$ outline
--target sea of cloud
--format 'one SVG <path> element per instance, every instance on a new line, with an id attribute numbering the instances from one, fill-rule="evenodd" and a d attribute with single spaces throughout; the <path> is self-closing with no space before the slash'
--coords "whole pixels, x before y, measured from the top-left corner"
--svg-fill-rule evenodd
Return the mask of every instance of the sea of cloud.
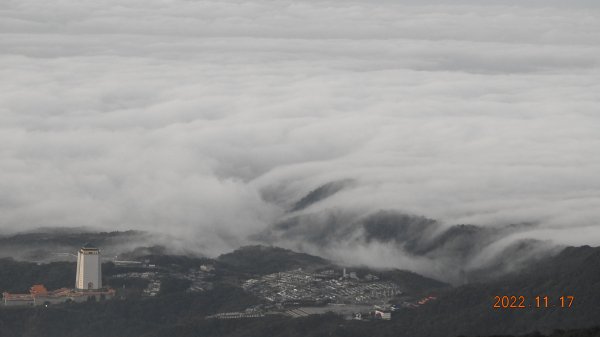
<path id="1" fill-rule="evenodd" d="M 466 223 L 490 226 L 512 223 L 537 223 L 539 228 L 521 236 L 567 244 L 600 244 L 600 9 L 596 1 L 477 1 L 207 0 L 1 0 L 0 5 L 0 229 L 6 233 L 46 226 L 79 226 L 108 229 L 144 229 L 174 236 L 184 245 L 213 255 L 249 242 L 247 238 L 288 216 L 287 209 L 310 191 L 333 180 L 352 179 L 353 185 L 302 211 L 345 210 L 364 215 L 384 208 L 429 217 L 446 224 Z M 370 251 L 399 267 L 411 267 L 404 257 L 390 258 L 389 250 L 371 245 L 339 249 L 329 255 L 342 260 L 347 249 L 367 257 Z"/>

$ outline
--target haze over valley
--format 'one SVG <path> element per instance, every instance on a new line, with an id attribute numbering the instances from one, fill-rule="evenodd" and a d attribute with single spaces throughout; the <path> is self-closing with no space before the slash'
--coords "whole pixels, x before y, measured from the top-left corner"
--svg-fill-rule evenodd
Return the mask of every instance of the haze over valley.
<path id="1" fill-rule="evenodd" d="M 205 1 L 172 0 L 76 1 L 5 0 L 0 3 L 0 231 L 5 238 L 29 231 L 46 232 L 53 228 L 75 228 L 88 232 L 138 231 L 140 246 L 164 245 L 171 253 L 214 257 L 243 246 L 257 244 L 278 246 L 316 255 L 346 265 L 407 269 L 452 284 L 509 273 L 540 259 L 557 254 L 566 246 L 600 245 L 600 152 L 600 94 L 600 24 L 597 1 L 441 1 L 286 1 L 249 0 Z M 1 254 L 35 261 L 43 254 L 5 247 Z M 115 242 L 115 253 L 135 248 L 138 242 Z"/>

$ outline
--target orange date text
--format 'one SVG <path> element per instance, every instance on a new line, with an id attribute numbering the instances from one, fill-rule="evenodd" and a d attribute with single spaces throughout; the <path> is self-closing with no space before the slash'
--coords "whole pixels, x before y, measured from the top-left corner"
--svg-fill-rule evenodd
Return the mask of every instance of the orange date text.
<path id="1" fill-rule="evenodd" d="M 548 296 L 540 296 L 530 297 L 515 295 L 506 295 L 502 296 L 494 296 L 492 308 L 497 309 L 515 309 L 538 308 L 572 308 L 574 301 L 574 296 L 561 296 L 557 298 L 552 298 Z"/>

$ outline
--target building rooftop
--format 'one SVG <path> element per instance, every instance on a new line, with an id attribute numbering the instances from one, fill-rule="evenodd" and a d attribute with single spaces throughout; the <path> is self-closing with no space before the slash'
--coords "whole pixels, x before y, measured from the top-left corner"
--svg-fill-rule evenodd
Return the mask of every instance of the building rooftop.
<path id="1" fill-rule="evenodd" d="M 94 245 L 90 243 L 84 243 L 86 244 L 82 245 L 81 249 L 88 250 L 98 250 L 98 248 Z"/>
<path id="2" fill-rule="evenodd" d="M 31 300 L 37 297 L 45 297 L 43 298 L 51 297 L 55 298 L 72 297 L 76 297 L 96 295 L 113 295 L 117 292 L 113 289 L 99 289 L 91 291 L 78 291 L 74 289 L 64 288 L 49 291 L 42 285 L 35 285 L 30 288 L 30 294 L 16 294 L 5 292 L 3 294 L 4 299 L 8 301 Z"/>
<path id="3" fill-rule="evenodd" d="M 45 286 L 41 284 L 36 284 L 38 285 L 33 285 L 30 289 L 30 294 L 33 295 L 43 295 L 48 294 L 48 291 Z"/>

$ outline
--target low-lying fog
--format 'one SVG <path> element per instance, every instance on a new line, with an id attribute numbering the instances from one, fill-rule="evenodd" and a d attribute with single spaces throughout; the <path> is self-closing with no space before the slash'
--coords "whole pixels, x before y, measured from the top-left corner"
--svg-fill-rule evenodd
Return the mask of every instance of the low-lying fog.
<path id="1" fill-rule="evenodd" d="M 562 245 L 600 244 L 600 113 L 600 10 L 595 1 L 456 1 L 228 0 L 224 1 L 162 0 L 51 1 L 10 0 L 0 3 L 0 232 L 8 234 L 40 227 L 78 227 L 108 230 L 144 230 L 158 234 L 179 251 L 216 255 L 248 243 L 263 242 L 318 254 L 341 262 L 410 269 L 430 275 L 458 280 L 462 269 L 473 270 L 500 263 L 499 256 L 510 256 L 510 267 Z"/>

